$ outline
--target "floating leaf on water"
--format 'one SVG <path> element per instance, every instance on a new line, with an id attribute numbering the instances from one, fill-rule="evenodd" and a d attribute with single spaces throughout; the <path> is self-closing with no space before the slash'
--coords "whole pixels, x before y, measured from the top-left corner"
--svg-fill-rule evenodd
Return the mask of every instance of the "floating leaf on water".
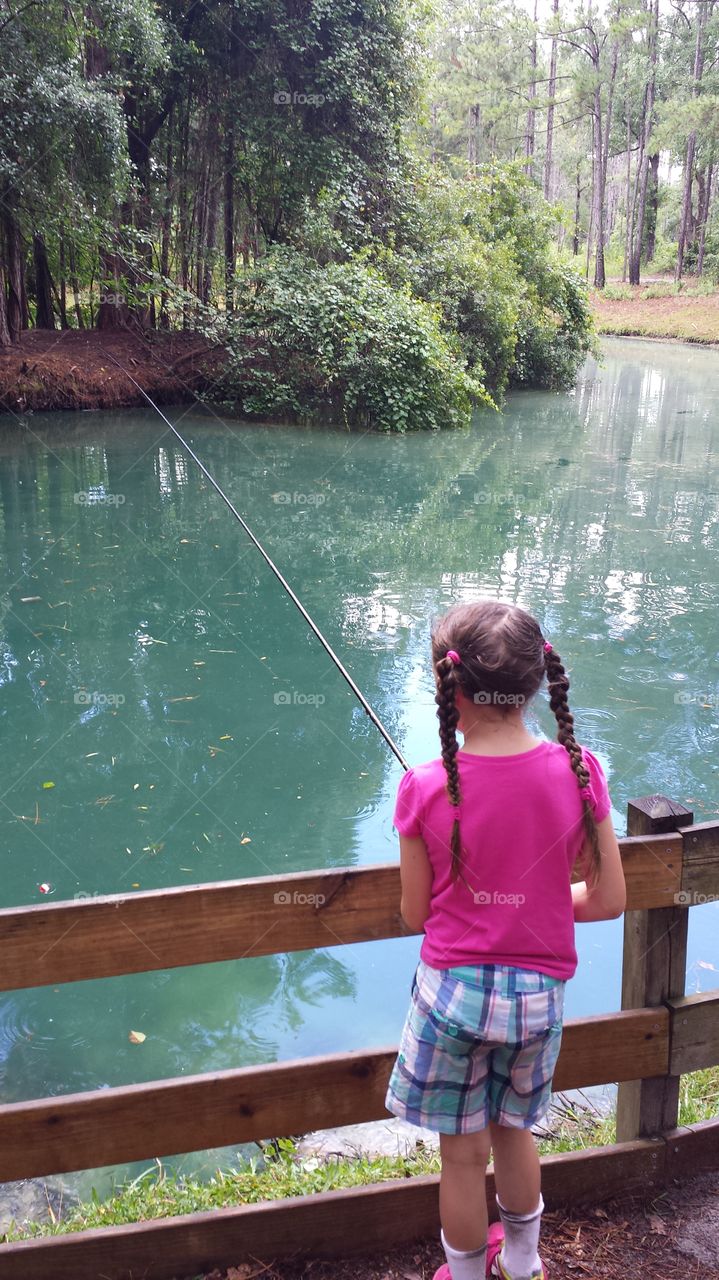
<path id="1" fill-rule="evenodd" d="M 55 783 L 52 781 L 44 781 L 42 784 L 43 789 L 51 789 L 55 787 Z"/>
<path id="2" fill-rule="evenodd" d="M 223 735 L 222 734 L 219 740 L 221 741 L 226 740 L 233 740 L 231 735 L 227 734 Z"/>
<path id="3" fill-rule="evenodd" d="M 140 883 L 138 882 L 134 882 L 131 887 L 134 888 L 140 888 Z"/>
<path id="4" fill-rule="evenodd" d="M 135 791 L 138 789 L 139 789 L 140 784 L 139 783 L 135 783 L 134 785 L 133 783 L 133 791 Z"/>
<path id="5" fill-rule="evenodd" d="M 251 842 L 251 838 L 247 836 L 243 836 L 240 840 L 241 845 L 249 844 Z"/>
<path id="6" fill-rule="evenodd" d="M 195 700 L 201 695 L 186 695 L 184 696 L 180 696 L 166 699 L 170 703 L 184 702 L 194 700 Z"/>
<path id="7" fill-rule="evenodd" d="M 31 596 L 29 597 L 24 597 L 20 599 L 20 603 L 40 602 L 42 598 L 38 596 Z"/>
<path id="8" fill-rule="evenodd" d="M 135 1031 L 131 1030 L 128 1037 L 129 1041 L 134 1044 L 139 1044 L 143 1043 L 146 1039 L 145 1033 Z"/>
<path id="9" fill-rule="evenodd" d="M 87 753 L 85 757 L 87 759 L 92 758 L 98 755 L 100 753 L 96 752 L 91 752 L 93 753 Z"/>

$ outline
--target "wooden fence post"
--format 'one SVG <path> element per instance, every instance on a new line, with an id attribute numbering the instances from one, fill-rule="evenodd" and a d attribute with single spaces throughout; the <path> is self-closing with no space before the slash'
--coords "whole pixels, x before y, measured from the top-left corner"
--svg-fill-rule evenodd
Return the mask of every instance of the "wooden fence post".
<path id="1" fill-rule="evenodd" d="M 669 907 L 625 912 L 622 984 L 622 1009 L 656 1006 L 685 995 L 688 916 L 687 906 L 676 905 Z M 677 1127 L 680 1077 L 668 1075 L 619 1084 L 617 1101 L 617 1142 L 623 1142 L 661 1133 Z M 665 834 L 693 824 L 693 812 L 661 795 L 653 795 L 628 802 L 627 835 L 634 836 Z"/>

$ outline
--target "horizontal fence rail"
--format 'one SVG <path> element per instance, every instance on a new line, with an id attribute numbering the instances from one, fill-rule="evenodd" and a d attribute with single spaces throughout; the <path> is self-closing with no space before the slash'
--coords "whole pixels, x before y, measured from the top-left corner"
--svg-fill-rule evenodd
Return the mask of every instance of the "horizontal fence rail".
<path id="1" fill-rule="evenodd" d="M 0 1182 L 133 1160 L 283 1136 L 386 1118 L 384 1098 L 397 1047 L 357 1051 L 29 1101 L 0 1107 Z M 670 1020 L 667 1009 L 646 1009 L 567 1022 L 554 1082 L 557 1090 L 663 1075 L 669 1068 Z"/>
<path id="2" fill-rule="evenodd" d="M 399 915 L 400 884 L 398 863 L 221 882 L 8 909 L 0 911 L 0 990 L 49 985 L 161 969 L 412 935 Z M 683 834 L 672 833 L 658 837 L 628 837 L 620 841 L 627 883 L 629 909 L 645 909 L 673 905 L 677 894 L 686 890 L 691 864 Z M 711 876 L 719 889 L 717 863 Z"/>

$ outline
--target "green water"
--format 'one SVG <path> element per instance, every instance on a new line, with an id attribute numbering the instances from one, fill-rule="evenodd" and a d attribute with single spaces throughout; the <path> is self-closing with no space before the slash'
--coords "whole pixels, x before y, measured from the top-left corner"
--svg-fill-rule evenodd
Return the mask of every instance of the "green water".
<path id="1" fill-rule="evenodd" d="M 2 754 L 3 906 L 386 860 L 397 856 L 390 816 L 400 768 L 227 510 L 149 411 L 27 416 L 21 431 L 10 417 L 0 420 Z M 513 395 L 501 417 L 483 412 L 467 432 L 394 438 L 228 423 L 182 407 L 173 415 L 263 540 L 412 762 L 437 754 L 427 642 L 430 616 L 457 600 L 496 594 L 533 610 L 572 669 L 572 702 L 581 738 L 605 763 L 620 831 L 628 798 L 659 790 L 694 807 L 699 821 L 719 813 L 717 610 L 719 606 L 719 355 L 689 347 L 608 341 L 604 366 L 587 365 L 572 395 Z M 420 940 L 404 939 L 11 993 L 0 997 L 0 1097 L 6 1101 L 389 1043 L 398 1037 Z M 568 994 L 569 1017 L 619 1007 L 621 921 L 578 929 L 580 968 Z M 717 903 L 691 912 L 688 990 L 704 990 L 718 984 Z M 552 735 L 552 721 L 542 700 L 538 725 Z M 200 1154 L 176 1162 L 183 1168 L 203 1166 Z M 130 1029 L 147 1035 L 142 1046 L 128 1043 Z"/>

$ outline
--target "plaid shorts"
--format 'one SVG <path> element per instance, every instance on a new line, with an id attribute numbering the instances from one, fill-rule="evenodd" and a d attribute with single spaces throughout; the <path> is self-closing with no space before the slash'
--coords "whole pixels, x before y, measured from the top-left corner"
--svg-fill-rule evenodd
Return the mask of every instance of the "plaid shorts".
<path id="1" fill-rule="evenodd" d="M 551 1100 L 552 1079 L 561 1042 L 565 981 L 536 972 L 498 965 L 468 966 L 437 971 L 420 960 L 412 985 L 412 998 L 385 1100 L 387 1110 L 413 1124 L 442 1133 L 454 1134 L 481 1131 L 491 1122 L 529 1129 L 545 1116 Z"/>

